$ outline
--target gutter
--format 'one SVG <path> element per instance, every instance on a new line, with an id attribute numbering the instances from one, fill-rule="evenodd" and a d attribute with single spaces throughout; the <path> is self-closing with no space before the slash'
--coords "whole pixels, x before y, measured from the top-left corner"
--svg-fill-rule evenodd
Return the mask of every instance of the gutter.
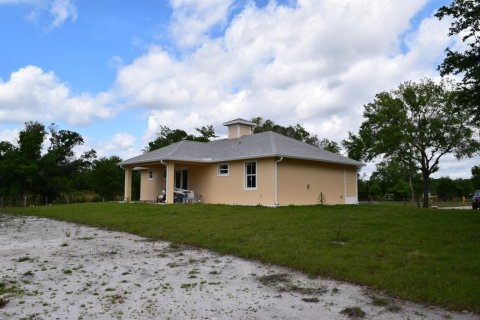
<path id="1" fill-rule="evenodd" d="M 167 203 L 168 186 L 168 174 L 169 176 L 168 168 L 167 164 L 162 160 L 160 160 L 160 163 L 165 166 L 166 170 L 165 185 L 165 203 Z"/>
<path id="2" fill-rule="evenodd" d="M 274 170 L 274 206 L 276 207 L 279 205 L 278 200 L 278 163 L 280 163 L 283 159 L 283 157 L 280 157 L 280 159 L 275 161 Z"/>

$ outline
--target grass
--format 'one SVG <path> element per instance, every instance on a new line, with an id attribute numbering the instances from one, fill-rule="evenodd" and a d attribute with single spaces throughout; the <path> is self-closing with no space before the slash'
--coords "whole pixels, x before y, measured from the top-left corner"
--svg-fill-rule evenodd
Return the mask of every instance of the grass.
<path id="1" fill-rule="evenodd" d="M 269 208 L 216 205 L 168 205 L 162 206 L 139 204 L 98 203 L 79 204 L 24 208 L 10 208 L 5 211 L 15 214 L 43 216 L 127 232 L 156 239 L 163 239 L 182 244 L 204 247 L 218 252 L 290 267 L 314 276 L 318 275 L 365 285 L 384 291 L 394 297 L 446 307 L 455 310 L 469 310 L 480 314 L 480 214 L 471 210 L 428 210 L 400 205 L 319 206 Z M 344 226 L 341 232 L 341 243 L 337 242 L 339 224 Z"/>

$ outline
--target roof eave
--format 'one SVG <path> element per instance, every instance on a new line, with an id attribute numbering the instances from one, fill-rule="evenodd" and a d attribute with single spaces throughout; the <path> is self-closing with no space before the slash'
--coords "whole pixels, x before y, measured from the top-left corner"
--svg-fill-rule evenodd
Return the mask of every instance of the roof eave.
<path id="1" fill-rule="evenodd" d="M 276 154 L 263 154 L 253 155 L 246 157 L 236 157 L 232 158 L 230 157 L 211 159 L 195 159 L 173 158 L 169 157 L 154 159 L 147 160 L 143 161 L 127 162 L 123 162 L 118 165 L 123 166 L 127 165 L 132 166 L 142 164 L 151 163 L 163 161 L 182 161 L 186 162 L 209 163 L 215 163 L 229 161 L 239 161 L 243 160 L 263 158 L 276 157 L 280 157 L 311 161 L 330 163 L 360 167 L 364 167 L 366 164 L 358 162 L 359 163 L 351 163 L 339 161 L 319 159 L 308 157 L 303 157 L 274 153 Z"/>

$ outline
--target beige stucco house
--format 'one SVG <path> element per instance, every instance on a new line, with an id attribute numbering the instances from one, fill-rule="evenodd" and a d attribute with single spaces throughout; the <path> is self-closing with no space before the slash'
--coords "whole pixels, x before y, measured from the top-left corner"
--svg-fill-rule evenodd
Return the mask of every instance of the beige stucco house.
<path id="1" fill-rule="evenodd" d="M 320 193 L 324 194 L 328 204 L 353 204 L 358 202 L 357 173 L 362 163 L 324 150 L 273 132 L 265 132 L 253 134 L 254 123 L 239 118 L 223 124 L 228 127 L 228 138 L 209 142 L 181 141 L 127 160 L 120 164 L 125 170 L 125 201 L 131 201 L 132 170 L 139 170 L 141 174 L 140 201 L 156 201 L 164 189 L 166 193 L 166 203 L 173 203 L 175 188 L 193 190 L 197 199 L 204 203 L 213 203 L 276 206 L 317 204 Z"/>

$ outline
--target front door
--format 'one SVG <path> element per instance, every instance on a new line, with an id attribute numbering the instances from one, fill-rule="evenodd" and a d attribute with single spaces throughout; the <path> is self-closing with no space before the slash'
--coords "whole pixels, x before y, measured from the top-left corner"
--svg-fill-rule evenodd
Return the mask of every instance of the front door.
<path id="1" fill-rule="evenodd" d="M 186 189 L 188 189 L 188 170 L 186 169 L 178 169 L 176 170 L 175 171 L 175 188 Z"/>

